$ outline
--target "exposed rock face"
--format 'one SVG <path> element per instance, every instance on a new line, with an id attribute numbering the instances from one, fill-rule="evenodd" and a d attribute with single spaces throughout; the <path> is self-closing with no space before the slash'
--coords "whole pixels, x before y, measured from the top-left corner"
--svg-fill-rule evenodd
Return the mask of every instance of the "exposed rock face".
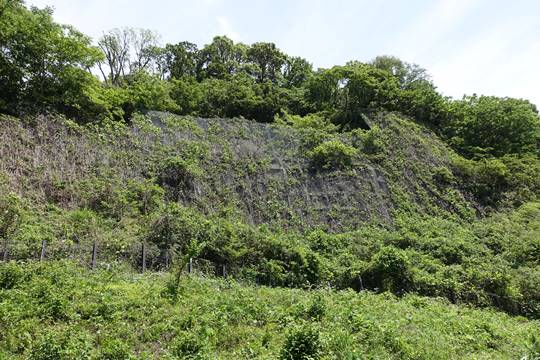
<path id="1" fill-rule="evenodd" d="M 157 183 L 163 187 L 168 198 L 199 209 L 205 213 L 236 214 L 251 224 L 266 224 L 299 229 L 322 227 L 332 231 L 350 229 L 369 222 L 391 225 L 396 213 L 408 211 L 464 215 L 472 207 L 459 190 L 450 186 L 439 186 L 432 176 L 433 168 L 448 167 L 450 150 L 430 132 L 394 115 L 382 115 L 369 121 L 381 128 L 377 136 L 381 147 L 376 151 L 363 151 L 361 142 L 352 135 L 335 135 L 340 141 L 359 148 L 350 167 L 343 169 L 314 169 L 308 155 L 311 146 L 305 143 L 309 134 L 289 127 L 263 124 L 241 119 L 197 119 L 152 112 L 147 115 L 151 120 L 137 120 L 119 135 L 108 137 L 68 126 L 63 122 L 45 117 L 37 119 L 37 125 L 28 126 L 16 121 L 0 121 L 0 180 L 0 186 L 28 197 L 70 208 L 80 207 L 107 208 L 111 191 L 118 191 L 131 181 Z M 171 158 L 172 169 L 163 170 Z"/>
<path id="2" fill-rule="evenodd" d="M 322 226 L 334 231 L 354 228 L 369 221 L 391 225 L 395 209 L 403 209 L 404 202 L 430 212 L 442 211 L 459 212 L 452 203 L 457 201 L 460 208 L 470 206 L 458 191 L 450 188 L 442 192 L 432 178 L 431 169 L 449 165 L 448 155 L 451 151 L 430 132 L 404 120 L 387 115 L 373 119 L 372 123 L 382 127 L 381 138 L 385 147 L 377 154 L 365 154 L 359 152 L 350 169 L 314 170 L 306 154 L 308 150 L 302 140 L 303 134 L 299 131 L 286 127 L 257 123 L 247 120 L 231 119 L 194 119 L 197 125 L 196 131 L 182 132 L 186 140 L 207 142 L 210 156 L 205 164 L 204 174 L 198 179 L 197 194 L 194 198 L 187 196 L 181 200 L 187 203 L 208 203 L 208 198 L 219 202 L 226 199 L 239 208 L 249 222 L 255 224 L 272 223 L 301 228 Z M 151 112 L 152 122 L 163 129 L 171 127 L 164 124 L 174 119 L 165 120 L 169 115 Z M 352 143 L 352 136 L 341 136 L 343 142 Z M 174 141 L 165 135 L 165 143 Z"/>

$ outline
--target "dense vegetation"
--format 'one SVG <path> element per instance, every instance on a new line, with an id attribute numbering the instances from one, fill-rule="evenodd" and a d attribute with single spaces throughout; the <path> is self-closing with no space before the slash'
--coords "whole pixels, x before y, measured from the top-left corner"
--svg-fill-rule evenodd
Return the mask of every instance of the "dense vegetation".
<path id="1" fill-rule="evenodd" d="M 238 284 L 234 281 L 185 276 L 174 301 L 169 290 L 171 279 L 163 274 L 138 275 L 117 267 L 93 272 L 68 263 L 44 264 L 9 264 L 0 268 L 0 279 L 2 302 L 0 309 L 0 356 L 6 358 L 15 353 L 31 359 L 65 359 L 84 358 L 101 359 L 152 358 L 175 359 L 253 359 L 309 359 L 321 357 L 331 359 L 395 358 L 412 359 L 499 359 L 532 356 L 540 350 L 532 335 L 540 331 L 539 324 L 489 310 L 480 310 L 452 305 L 443 300 L 408 295 L 398 298 L 389 294 L 357 293 L 353 291 L 275 289 Z"/>
<path id="2" fill-rule="evenodd" d="M 539 355 L 538 334 L 540 314 L 540 121 L 536 107 L 526 100 L 472 95 L 457 101 L 440 95 L 424 69 L 388 55 L 316 71 L 306 59 L 286 55 L 271 43 L 240 44 L 221 36 L 201 48 L 189 42 L 159 46 L 157 33 L 141 29 L 113 29 L 92 45 L 92 41 L 72 27 L 54 23 L 51 9 L 27 8 L 21 0 L 0 0 L 0 143 L 0 287 L 0 357 L 48 359 L 65 358 L 232 358 L 251 357 L 295 359 L 338 358 L 503 358 Z M 86 270 L 94 243 L 98 250 L 97 271 Z M 145 244 L 147 275 L 136 276 L 133 269 L 141 269 L 141 246 Z M 191 256 L 195 260 L 196 276 L 186 277 L 182 271 Z M 46 263 L 36 263 L 44 240 Z"/>
<path id="3" fill-rule="evenodd" d="M 3 0 L 0 4 L 0 80 L 0 112 L 17 116 L 47 111 L 60 112 L 81 122 L 129 121 L 134 111 L 161 110 L 184 115 L 195 115 L 203 117 L 243 117 L 263 122 L 271 122 L 278 118 L 309 115 L 319 119 L 310 125 L 338 125 L 340 129 L 367 128 L 363 115 L 381 110 L 398 111 L 433 129 L 467 157 L 530 153 L 539 155 L 540 125 L 537 108 L 526 100 L 483 96 L 465 96 L 463 100 L 453 101 L 440 95 L 424 69 L 391 56 L 380 56 L 367 63 L 352 61 L 343 66 L 314 70 L 307 60 L 285 54 L 272 43 L 236 44 L 225 36 L 215 37 L 212 42 L 200 49 L 194 44 L 185 41 L 160 47 L 158 34 L 144 29 L 114 29 L 104 35 L 92 47 L 91 40 L 71 27 L 53 22 L 51 9 L 26 8 L 21 0 Z M 92 75 L 92 69 L 99 69 L 103 81 Z"/>

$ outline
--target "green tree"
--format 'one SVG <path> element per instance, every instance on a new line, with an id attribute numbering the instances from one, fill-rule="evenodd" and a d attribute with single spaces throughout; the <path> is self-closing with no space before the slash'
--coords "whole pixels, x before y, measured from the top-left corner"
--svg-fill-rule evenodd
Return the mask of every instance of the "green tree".
<path id="1" fill-rule="evenodd" d="M 317 72 L 310 80 L 307 85 L 308 90 L 307 97 L 317 111 L 326 111 L 332 113 L 335 122 L 344 126 L 353 128 L 366 126 L 363 121 L 362 114 L 379 109 L 393 110 L 397 108 L 400 91 L 398 81 L 388 72 L 363 63 L 352 62 L 345 66 L 337 66 L 330 69 Z"/>
<path id="2" fill-rule="evenodd" d="M 259 42 L 251 45 L 247 53 L 249 61 L 253 62 L 256 66 L 256 71 L 255 75 L 258 83 L 262 83 L 268 80 L 275 83 L 280 79 L 281 69 L 285 61 L 285 55 L 272 43 Z"/>
<path id="3" fill-rule="evenodd" d="M 199 51 L 196 44 L 185 41 L 175 44 L 167 44 L 165 47 L 165 68 L 170 78 L 180 79 L 185 76 L 196 76 L 197 72 L 198 56 Z"/>
<path id="4" fill-rule="evenodd" d="M 511 154 L 533 152 L 538 153 L 540 141 L 540 119 L 536 107 L 526 100 L 510 98 L 502 98 L 490 96 L 466 96 L 461 100 L 452 103 L 450 117 L 444 129 L 452 145 L 468 156 L 483 155 L 502 156 L 506 154 Z"/>
<path id="5" fill-rule="evenodd" d="M 125 76 L 140 71 L 153 72 L 156 68 L 160 68 L 159 59 L 162 54 L 162 49 L 158 47 L 159 34 L 147 29 L 124 28 L 120 29 L 112 29 L 98 40 L 98 45 L 104 55 L 103 60 L 97 63 L 106 84 L 118 86 L 122 84 Z"/>
<path id="6" fill-rule="evenodd" d="M 408 88 L 413 84 L 420 82 L 430 82 L 429 76 L 426 70 L 415 64 L 411 64 L 403 61 L 395 56 L 381 55 L 383 56 L 378 56 L 372 60 L 369 64 L 377 68 L 388 72 L 397 78 L 402 88 Z"/>
<path id="7" fill-rule="evenodd" d="M 139 71 L 126 78 L 126 86 L 123 88 L 126 95 L 125 101 L 122 105 L 126 119 L 129 119 L 134 112 L 139 111 L 148 110 L 169 111 L 176 112 L 179 108 L 171 98 L 172 84 L 169 82 L 161 80 L 158 76 L 150 74 L 145 71 Z"/>
<path id="8" fill-rule="evenodd" d="M 62 112 L 74 117 L 80 118 L 91 117 L 88 111 L 93 110 L 93 101 L 91 94 L 100 85 L 90 72 L 90 68 L 102 57 L 99 50 L 91 45 L 91 40 L 71 26 L 58 24 L 53 21 L 51 8 L 40 9 L 33 7 L 29 9 L 25 7 L 23 2 L 18 0 L 1 0 L 0 8 L 0 113 L 16 114 L 47 110 Z"/>
<path id="9" fill-rule="evenodd" d="M 312 76 L 313 72 L 312 64 L 306 60 L 300 57 L 291 57 L 287 56 L 285 61 L 283 71 L 283 80 L 284 86 L 288 88 L 295 87 L 299 87 L 305 84 L 308 79 Z"/>
<path id="10" fill-rule="evenodd" d="M 422 80 L 409 84 L 406 88 L 401 90 L 398 101 L 398 110 L 418 121 L 431 126 L 437 129 L 447 120 L 449 113 L 449 100 L 438 93 L 435 86 L 429 81 Z"/>
<path id="11" fill-rule="evenodd" d="M 223 79 L 237 73 L 242 64 L 245 60 L 245 47 L 240 45 L 235 45 L 232 40 L 225 36 L 215 36 L 212 43 L 203 47 L 199 54 L 198 74 L 198 78 L 201 79 L 212 77 L 214 78 Z"/>

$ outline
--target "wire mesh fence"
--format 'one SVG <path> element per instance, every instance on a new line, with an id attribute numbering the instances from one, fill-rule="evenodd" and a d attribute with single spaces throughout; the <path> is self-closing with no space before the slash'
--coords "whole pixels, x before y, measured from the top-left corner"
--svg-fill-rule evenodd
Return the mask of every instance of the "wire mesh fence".
<path id="1" fill-rule="evenodd" d="M 11 245 L 5 241 L 0 247 L 0 261 L 40 261 L 69 260 L 91 269 L 107 268 L 114 264 L 127 264 L 138 271 L 143 273 L 147 271 L 169 271 L 177 268 L 178 256 L 173 249 L 162 249 L 144 242 L 133 243 L 128 246 L 113 247 L 94 241 L 72 242 L 57 242 L 51 243 L 43 240 L 38 244 L 33 243 L 33 246 Z M 447 297 L 454 304 L 474 304 L 481 307 L 490 306 L 502 309 L 511 314 L 528 314 L 534 311 L 537 305 L 536 301 L 520 301 L 504 295 L 487 292 L 466 291 L 458 294 L 452 294 Z M 205 276 L 227 277 L 259 283 L 259 277 L 251 273 L 242 266 L 221 262 L 217 262 L 202 258 L 189 258 L 182 270 L 188 273 Z M 369 290 L 362 286 L 360 290 Z"/>
<path id="2" fill-rule="evenodd" d="M 0 248 L 0 261 L 7 262 L 11 260 L 18 261 L 42 261 L 69 260 L 91 269 L 106 267 L 114 263 L 121 263 L 128 264 L 141 272 L 150 271 L 168 271 L 175 266 L 175 255 L 173 249 L 160 249 L 142 242 L 116 248 L 101 244 L 97 241 L 89 242 L 60 242 L 50 243 L 43 239 L 41 243 L 31 246 L 11 245 L 5 242 Z M 189 273 L 193 273 L 226 277 L 238 273 L 233 266 L 225 263 L 217 263 L 206 259 L 190 258 L 184 270 Z"/>

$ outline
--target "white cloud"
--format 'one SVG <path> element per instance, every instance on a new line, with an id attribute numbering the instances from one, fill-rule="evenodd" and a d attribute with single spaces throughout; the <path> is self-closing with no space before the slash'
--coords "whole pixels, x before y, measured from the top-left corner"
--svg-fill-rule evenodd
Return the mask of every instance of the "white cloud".
<path id="1" fill-rule="evenodd" d="M 241 40 L 241 38 L 239 33 L 233 29 L 232 25 L 231 24 L 227 18 L 223 16 L 218 16 L 216 19 L 218 23 L 219 27 L 219 30 L 222 35 L 225 35 L 231 39 L 236 42 Z"/>

